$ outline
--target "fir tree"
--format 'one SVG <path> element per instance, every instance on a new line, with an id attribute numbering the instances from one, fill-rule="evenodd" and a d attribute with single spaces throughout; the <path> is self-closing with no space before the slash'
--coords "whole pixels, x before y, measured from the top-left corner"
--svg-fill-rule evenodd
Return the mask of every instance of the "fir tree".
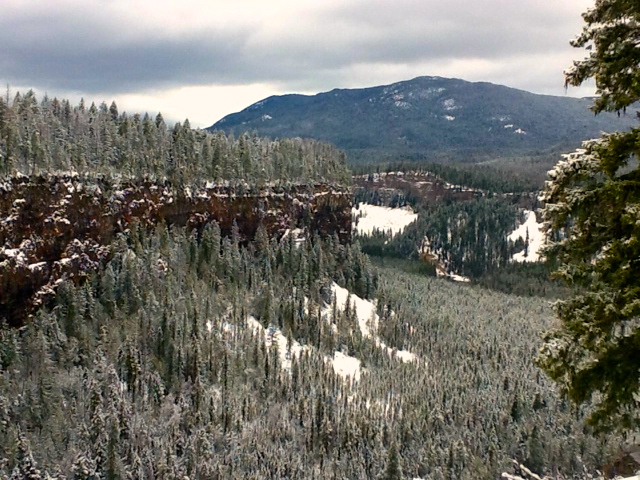
<path id="1" fill-rule="evenodd" d="M 640 152 L 640 127 L 626 132 L 606 134 L 600 139 L 584 142 L 584 148 L 567 155 L 550 174 L 543 196 L 546 203 L 543 214 L 548 230 L 546 256 L 561 262 L 556 275 L 574 287 L 576 292 L 571 298 L 556 305 L 556 311 L 562 323 L 560 327 L 547 333 L 544 346 L 538 358 L 539 363 L 573 401 L 579 403 L 595 400 L 588 422 L 602 430 L 628 430 L 639 426 L 638 403 L 640 388 L 640 300 L 640 169 L 637 162 Z M 566 74 L 566 84 L 577 85 L 594 77 L 599 95 L 593 111 L 623 110 L 640 99 L 640 57 L 637 46 L 640 42 L 640 4 L 635 0 L 597 0 L 594 8 L 583 15 L 586 23 L 582 34 L 571 44 L 591 50 L 589 57 L 576 63 Z"/>
<path id="2" fill-rule="evenodd" d="M 393 442 L 389 450 L 388 454 L 386 467 L 385 472 L 383 479 L 386 480 L 402 480 L 402 474 L 400 466 L 399 456 L 395 442 Z"/>

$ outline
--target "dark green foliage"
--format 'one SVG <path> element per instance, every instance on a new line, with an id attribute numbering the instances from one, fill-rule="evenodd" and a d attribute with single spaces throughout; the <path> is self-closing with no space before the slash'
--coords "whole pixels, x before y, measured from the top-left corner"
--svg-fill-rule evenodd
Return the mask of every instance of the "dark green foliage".
<path id="1" fill-rule="evenodd" d="M 487 83 L 472 83 L 461 80 L 435 77 L 419 77 L 412 80 L 364 89 L 338 89 L 313 96 L 294 95 L 272 96 L 224 118 L 213 125 L 210 130 L 220 130 L 237 135 L 247 131 L 253 131 L 276 138 L 289 137 L 313 138 L 330 142 L 347 151 L 351 164 L 384 162 L 401 160 L 425 162 L 436 161 L 443 163 L 490 161 L 500 158 L 534 157 L 555 147 L 574 148 L 582 139 L 598 135 L 601 131 L 630 125 L 630 120 L 609 115 L 594 118 L 589 109 L 590 100 L 539 95 Z"/>
<path id="2" fill-rule="evenodd" d="M 419 260 L 421 256 L 435 266 L 439 264 L 442 271 L 476 278 L 494 269 L 507 265 L 514 250 L 508 245 L 507 237 L 514 227 L 517 209 L 505 200 L 482 197 L 474 201 L 441 203 L 418 209 L 419 218 L 400 234 L 390 239 L 383 232 L 375 232 L 370 236 L 360 238 L 363 250 L 372 255 Z"/>
<path id="3" fill-rule="evenodd" d="M 587 47 L 590 52 L 586 59 L 574 62 L 573 66 L 566 74 L 566 85 L 578 86 L 590 78 L 595 79 L 598 97 L 593 108 L 595 112 L 624 110 L 640 99 L 640 53 L 637 48 L 640 37 L 640 8 L 636 0 L 595 0 L 595 6 L 582 15 L 586 24 L 582 32 L 571 44 L 577 48 Z"/>
<path id="4" fill-rule="evenodd" d="M 382 480 L 402 480 L 403 477 L 401 472 L 399 456 L 395 442 L 390 446 L 385 472 Z"/>
<path id="5" fill-rule="evenodd" d="M 640 384 L 640 262 L 640 169 L 637 162 L 640 152 L 640 127 L 624 132 L 605 135 L 600 139 L 584 142 L 584 148 L 568 155 L 552 171 L 543 195 L 546 205 L 543 214 L 548 223 L 550 240 L 546 248 L 546 255 L 557 260 L 559 265 L 556 275 L 575 289 L 572 297 L 557 304 L 556 311 L 561 324 L 546 334 L 544 347 L 539 356 L 539 363 L 573 401 L 580 404 L 594 400 L 588 421 L 598 430 L 636 430 L 640 424 L 639 406 Z M 566 76 L 567 84 L 577 85 L 589 78 L 595 78 L 599 96 L 594 107 L 595 112 L 625 109 L 640 100 L 640 51 L 637 47 L 640 36 L 640 5 L 633 0 L 597 0 L 595 8 L 583 15 L 586 23 L 583 32 L 573 44 L 578 47 L 588 47 L 591 51 L 587 59 L 576 62 Z"/>
<path id="6" fill-rule="evenodd" d="M 571 291 L 562 282 L 552 279 L 551 274 L 554 268 L 551 264 L 544 262 L 521 263 L 512 262 L 505 266 L 486 271 L 483 275 L 476 279 L 476 283 L 490 289 L 520 296 L 538 296 L 553 299 L 566 298 Z"/>
<path id="7" fill-rule="evenodd" d="M 24 96 L 18 93 L 10 105 L 0 98 L 0 174 L 20 173 L 29 174 L 64 170 L 93 175 L 100 174 L 127 178 L 142 177 L 160 180 L 166 178 L 178 185 L 199 185 L 206 181 L 227 181 L 243 184 L 247 182 L 262 188 L 266 183 L 289 184 L 326 182 L 349 183 L 344 154 L 331 146 L 311 140 L 290 139 L 270 140 L 247 133 L 234 138 L 218 133 L 212 134 L 191 128 L 188 120 L 169 129 L 159 113 L 154 123 L 148 115 L 119 113 L 114 101 L 108 109 L 105 103 L 98 109 L 93 105 L 87 111 L 82 104 L 72 108 L 68 101 L 44 98 L 39 104 L 30 90 Z"/>
<path id="8" fill-rule="evenodd" d="M 590 422 L 602 429 L 633 429 L 638 424 L 637 393 L 640 389 L 638 329 L 640 278 L 640 228 L 637 221 L 640 202 L 640 172 L 636 167 L 627 173 L 621 173 L 631 156 L 639 153 L 640 128 L 629 132 L 609 135 L 601 141 L 588 143 L 585 151 L 574 154 L 559 164 L 545 193 L 547 204 L 544 214 L 556 239 L 547 246 L 546 254 L 561 264 L 555 275 L 574 287 L 574 296 L 558 305 L 556 311 L 562 322 L 562 327 L 547 333 L 545 350 L 541 353 L 540 364 L 575 402 L 583 403 L 599 392 L 597 406 L 591 414 Z"/>

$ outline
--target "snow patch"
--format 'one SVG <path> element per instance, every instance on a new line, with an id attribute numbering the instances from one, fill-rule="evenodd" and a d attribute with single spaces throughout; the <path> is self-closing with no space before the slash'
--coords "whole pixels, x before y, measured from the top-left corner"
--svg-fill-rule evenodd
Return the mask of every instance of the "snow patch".
<path id="1" fill-rule="evenodd" d="M 253 331 L 260 332 L 264 335 L 265 345 L 269 348 L 275 343 L 282 368 L 290 373 L 291 369 L 291 362 L 293 358 L 299 358 L 302 353 L 310 348 L 309 347 L 289 338 L 282 334 L 280 329 L 271 325 L 266 330 L 263 326 L 256 318 L 250 315 L 247 319 L 247 324 Z"/>
<path id="2" fill-rule="evenodd" d="M 453 273 L 448 273 L 441 269 L 437 268 L 436 269 L 436 273 L 437 277 L 444 277 L 456 282 L 468 283 L 470 282 L 470 278 L 466 277 Z"/>
<path id="3" fill-rule="evenodd" d="M 291 237 L 293 241 L 293 247 L 298 248 L 306 241 L 306 236 L 304 230 L 299 228 L 294 229 L 287 229 L 284 233 L 280 242 L 288 240 L 289 237 Z"/>
<path id="4" fill-rule="evenodd" d="M 348 301 L 350 309 L 355 312 L 358 321 L 358 325 L 363 337 L 368 338 L 372 338 L 376 346 L 384 350 L 389 356 L 394 357 L 404 362 L 414 362 L 419 359 L 416 355 L 406 350 L 396 350 L 386 345 L 378 336 L 373 334 L 378 329 L 379 317 L 376 312 L 376 304 L 370 301 L 360 298 L 334 282 L 331 287 L 332 296 L 335 299 L 337 311 L 345 311 Z M 323 317 L 331 321 L 332 310 L 331 305 L 322 310 Z"/>
<path id="5" fill-rule="evenodd" d="M 346 288 L 341 287 L 334 282 L 331 287 L 332 295 L 334 296 L 338 310 L 343 312 L 346 308 L 347 302 L 350 301 L 349 307 L 355 311 L 358 321 L 359 327 L 362 333 L 363 337 L 371 337 L 371 331 L 377 328 L 379 318 L 376 312 L 376 305 L 370 301 L 365 300 L 356 295 L 351 294 Z"/>
<path id="6" fill-rule="evenodd" d="M 545 236 L 542 223 L 538 223 L 536 217 L 535 212 L 525 209 L 526 221 L 522 224 L 508 236 L 508 240 L 516 241 L 520 238 L 526 241 L 528 231 L 529 241 L 528 247 L 522 251 L 513 255 L 512 259 L 517 262 L 535 262 L 539 261 L 540 257 L 539 251 L 544 241 Z M 527 254 L 525 257 L 525 251 Z"/>
<path id="7" fill-rule="evenodd" d="M 30 264 L 28 266 L 29 270 L 33 272 L 38 272 L 42 271 L 46 268 L 47 264 L 46 260 L 41 262 Z"/>
<path id="8" fill-rule="evenodd" d="M 503 128 L 507 129 L 511 129 L 515 126 L 512 124 L 507 124 L 503 126 Z"/>
<path id="9" fill-rule="evenodd" d="M 390 237 L 402 232 L 406 226 L 414 222 L 418 216 L 410 207 L 402 208 L 395 208 L 376 206 L 364 203 L 359 203 L 358 207 L 352 208 L 352 213 L 355 217 L 353 229 L 355 234 L 364 235 L 371 235 L 374 230 L 390 233 Z"/>
<path id="10" fill-rule="evenodd" d="M 264 121 L 271 120 L 273 117 L 267 114 L 265 114 L 261 116 L 261 120 Z"/>
<path id="11" fill-rule="evenodd" d="M 444 117 L 447 121 L 451 121 L 455 120 L 456 117 L 454 116 L 449 115 L 445 115 Z"/>
<path id="12" fill-rule="evenodd" d="M 527 133 L 526 131 L 520 128 L 519 128 L 515 130 L 514 129 L 514 133 L 524 135 L 528 134 Z"/>
<path id="13" fill-rule="evenodd" d="M 452 111 L 460 108 L 457 104 L 456 106 L 455 100 L 451 98 L 447 99 L 445 99 L 442 103 L 444 109 L 448 111 Z"/>
<path id="14" fill-rule="evenodd" d="M 357 382 L 360 378 L 361 370 L 361 363 L 359 359 L 346 355 L 341 352 L 335 351 L 333 357 L 324 357 L 331 363 L 335 373 L 344 378 L 350 377 Z"/>

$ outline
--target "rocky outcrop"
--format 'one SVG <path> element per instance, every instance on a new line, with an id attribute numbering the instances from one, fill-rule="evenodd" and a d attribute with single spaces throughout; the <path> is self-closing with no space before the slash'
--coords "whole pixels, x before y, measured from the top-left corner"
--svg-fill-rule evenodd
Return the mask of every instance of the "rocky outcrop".
<path id="1" fill-rule="evenodd" d="M 348 241 L 351 234 L 351 195 L 348 190 L 325 185 L 251 188 L 247 186 L 208 185 L 197 190 L 175 187 L 168 183 L 155 183 L 150 181 L 118 182 L 104 178 L 83 179 L 75 175 L 62 176 L 14 177 L 0 184 L 0 319 L 14 326 L 23 324 L 31 312 L 54 294 L 56 286 L 66 278 L 79 282 L 110 257 L 110 244 L 117 234 L 127 231 L 133 221 L 144 227 L 153 227 L 159 223 L 199 228 L 213 221 L 217 222 L 223 234 L 230 234 L 235 224 L 243 242 L 251 240 L 261 224 L 271 236 L 281 237 L 288 228 L 302 228 L 324 235 L 338 235 L 342 241 Z"/>
<path id="2" fill-rule="evenodd" d="M 395 198 L 406 199 L 425 204 L 433 204 L 444 201 L 465 201 L 480 197 L 485 194 L 481 190 L 451 185 L 432 174 L 427 172 L 385 172 L 353 176 L 354 190 L 357 196 L 359 192 L 364 192 L 373 197 L 372 203 L 386 205 L 391 204 Z"/>

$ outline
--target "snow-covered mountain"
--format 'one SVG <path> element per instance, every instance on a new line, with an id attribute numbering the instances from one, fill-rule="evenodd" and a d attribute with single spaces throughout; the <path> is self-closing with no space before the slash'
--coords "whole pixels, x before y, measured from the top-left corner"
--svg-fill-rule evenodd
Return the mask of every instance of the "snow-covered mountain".
<path id="1" fill-rule="evenodd" d="M 359 89 L 337 89 L 311 96 L 301 95 L 271 96 L 218 121 L 208 129 L 237 133 L 256 130 L 259 134 L 277 137 L 308 137 L 328 141 L 348 151 L 351 161 L 369 162 L 388 158 L 429 159 L 460 161 L 479 160 L 498 155 L 539 155 L 541 151 L 578 146 L 583 139 L 601 135 L 600 131 L 609 131 L 624 128 L 633 122 L 633 118 L 603 113 L 595 117 L 589 109 L 592 100 L 542 95 L 484 82 L 473 83 L 461 80 L 436 77 L 420 77 L 388 85 Z"/>

